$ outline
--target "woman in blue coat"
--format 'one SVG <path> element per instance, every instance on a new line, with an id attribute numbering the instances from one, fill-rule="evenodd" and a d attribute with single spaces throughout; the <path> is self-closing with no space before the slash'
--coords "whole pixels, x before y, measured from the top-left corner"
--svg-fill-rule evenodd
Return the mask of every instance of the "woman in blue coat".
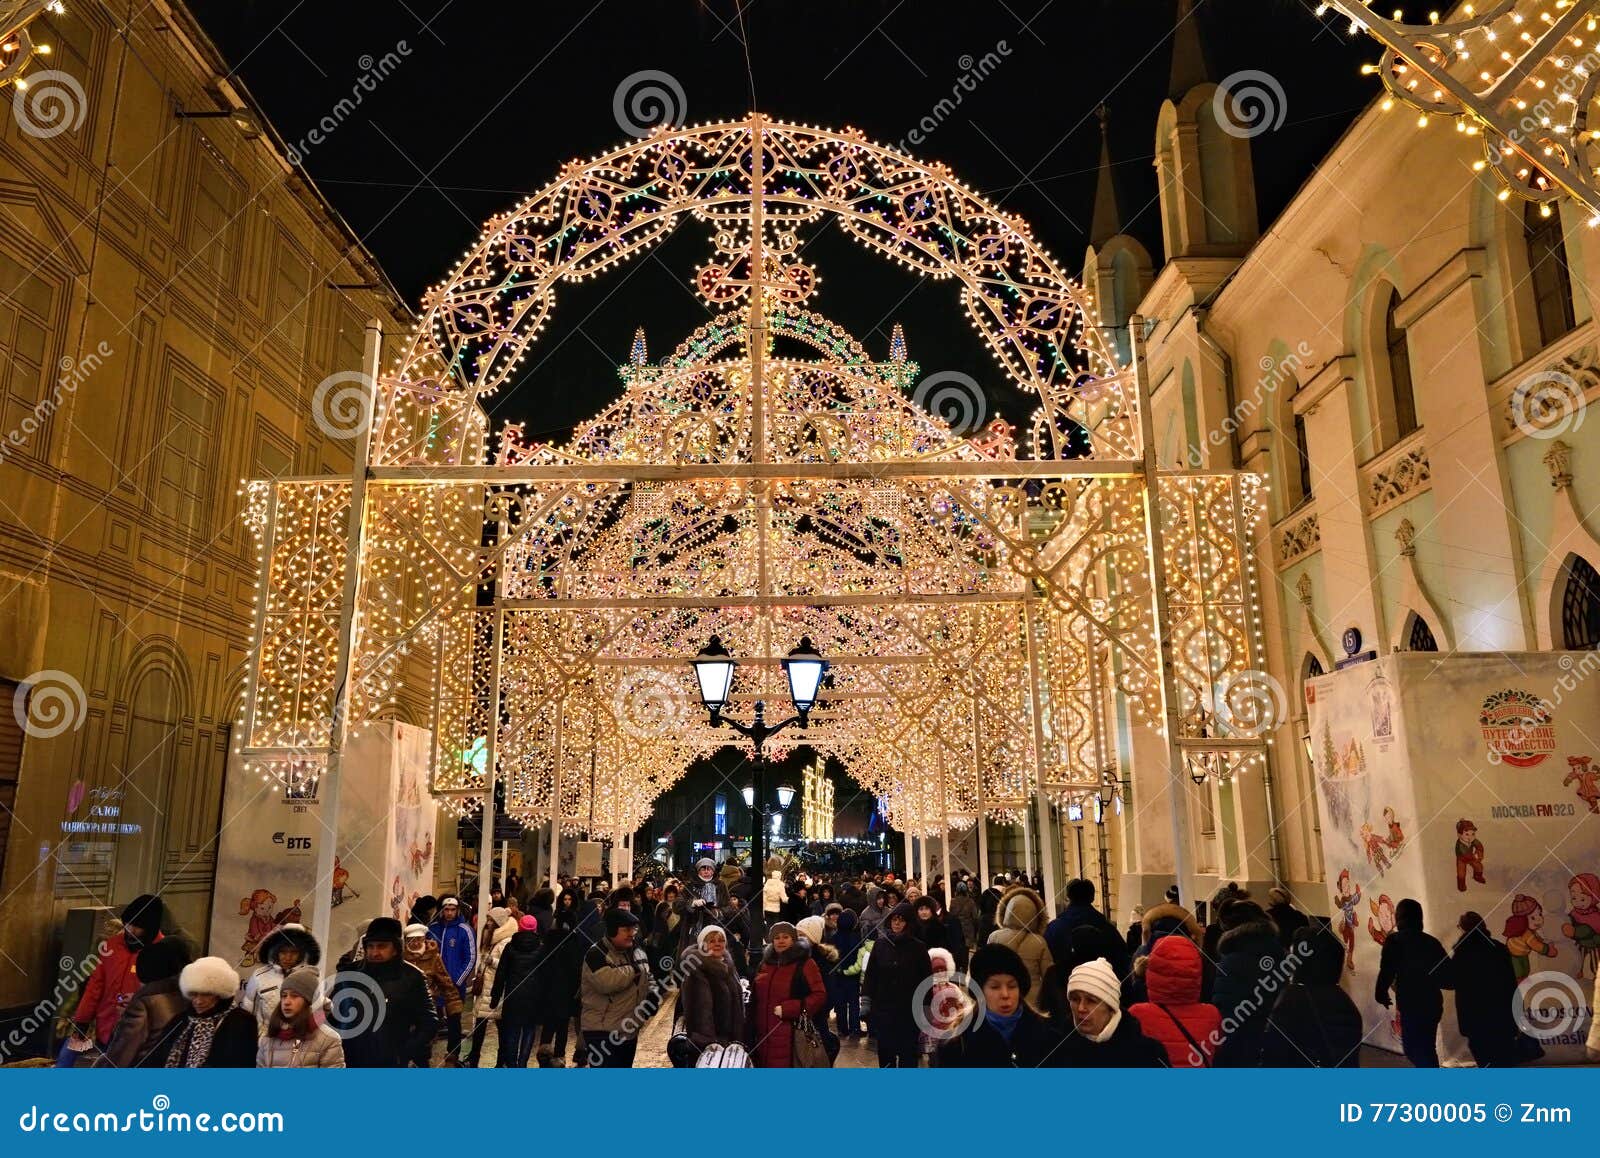
<path id="1" fill-rule="evenodd" d="M 835 947 L 839 956 L 825 977 L 830 1008 L 834 1011 L 836 1031 L 841 1037 L 858 1038 L 862 1033 L 859 1003 L 860 974 L 846 975 L 845 970 L 853 963 L 863 940 L 856 927 L 858 918 L 856 913 L 832 902 L 823 915 L 826 923 L 824 943 Z"/>

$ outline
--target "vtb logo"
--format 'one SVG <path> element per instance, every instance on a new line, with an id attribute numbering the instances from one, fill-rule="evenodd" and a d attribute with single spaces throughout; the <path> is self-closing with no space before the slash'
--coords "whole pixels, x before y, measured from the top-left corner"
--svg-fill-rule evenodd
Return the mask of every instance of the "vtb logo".
<path id="1" fill-rule="evenodd" d="M 297 835 L 286 835 L 283 831 L 275 832 L 272 838 L 273 843 L 284 845 L 288 851 L 293 852 L 297 851 L 308 852 L 312 849 L 312 837 L 308 835 L 303 836 Z"/>

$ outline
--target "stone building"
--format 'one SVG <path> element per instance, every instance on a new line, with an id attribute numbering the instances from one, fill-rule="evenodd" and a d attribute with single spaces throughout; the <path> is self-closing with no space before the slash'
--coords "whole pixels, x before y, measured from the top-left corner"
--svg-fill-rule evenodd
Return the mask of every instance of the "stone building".
<path id="1" fill-rule="evenodd" d="M 80 0 L 33 28 L 55 51 L 35 62 L 28 91 L 0 90 L 0 477 L 0 751 L 0 943 L 0 1009 L 28 1005 L 51 989 L 64 911 L 160 889 L 176 923 L 203 939 L 209 910 L 224 763 L 239 696 L 257 581 L 255 548 L 240 518 L 239 482 L 247 477 L 349 473 L 352 443 L 313 419 L 312 393 L 331 374 L 361 370 L 367 320 L 402 333 L 412 320 L 369 254 L 306 178 L 189 13 L 167 0 L 132 7 Z M 41 120 L 20 102 L 54 90 L 60 120 Z"/>
<path id="2" fill-rule="evenodd" d="M 1600 395 L 1600 341 L 1595 332 L 1593 287 L 1600 286 L 1600 248 L 1581 213 L 1565 202 L 1551 211 L 1499 195 L 1499 185 L 1478 167 L 1483 140 L 1439 117 L 1420 127 L 1416 113 L 1380 97 L 1359 115 L 1280 215 L 1262 231 L 1255 215 L 1249 134 L 1229 124 L 1191 20 L 1176 37 L 1171 92 L 1158 117 L 1155 145 L 1164 263 L 1154 269 L 1141 243 L 1123 233 L 1105 177 L 1084 275 L 1112 326 L 1143 316 L 1160 460 L 1167 468 L 1242 467 L 1268 477 L 1272 504 L 1258 543 L 1268 672 L 1282 697 L 1267 772 L 1194 786 L 1190 810 L 1200 883 L 1287 881 L 1312 911 L 1327 912 L 1302 683 L 1331 669 L 1360 632 L 1357 650 L 1519 651 L 1597 648 L 1600 634 L 1600 423 L 1582 421 Z M 1169 819 L 1132 809 L 1121 847 L 1133 899 L 1157 897 L 1171 865 Z M 1123 737 L 1140 765 L 1148 736 Z"/>

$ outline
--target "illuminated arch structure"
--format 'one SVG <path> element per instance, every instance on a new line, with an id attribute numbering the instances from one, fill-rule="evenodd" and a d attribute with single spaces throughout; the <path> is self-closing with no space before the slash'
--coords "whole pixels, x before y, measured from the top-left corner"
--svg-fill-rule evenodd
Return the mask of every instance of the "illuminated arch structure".
<path id="1" fill-rule="evenodd" d="M 740 660 L 734 700 L 785 703 L 779 659 L 806 633 L 832 662 L 832 682 L 807 731 L 782 736 L 838 758 L 906 832 L 938 835 L 984 817 L 1007 823 L 1091 793 L 1128 755 L 1112 720 L 1148 721 L 1168 745 L 1157 783 L 1182 773 L 1184 748 L 1227 748 L 1240 769 L 1261 758 L 1273 704 L 1263 693 L 1255 582 L 1246 554 L 1262 499 L 1254 475 L 1157 471 L 1139 366 L 1120 367 L 1091 302 L 1013 216 L 994 208 L 944 170 L 840 132 L 783 124 L 755 115 L 739 122 L 665 131 L 563 170 L 554 182 L 490 224 L 448 282 L 433 290 L 403 356 L 377 383 L 375 421 L 362 424 L 356 477 L 250 484 L 250 512 L 266 562 L 240 752 L 269 782 L 323 777 L 334 794 L 344 733 L 380 712 L 400 680 L 426 682 L 433 705 L 433 793 L 460 806 L 487 798 L 489 769 L 503 781 L 505 807 L 523 821 L 614 839 L 635 830 L 690 762 L 733 739 L 706 724 L 685 662 L 716 632 Z M 561 446 L 529 443 L 514 425 L 491 436 L 481 402 L 512 375 L 552 313 L 558 285 L 607 272 L 689 221 L 709 227 L 716 250 L 694 281 L 715 317 L 654 364 L 640 335 L 622 372 L 623 396 Z M 804 261 L 801 233 L 825 214 L 868 249 L 955 286 L 966 314 L 1011 380 L 1040 399 L 1020 459 L 1009 429 L 994 423 L 970 436 L 930 410 L 901 335 L 880 359 L 807 305 L 818 276 Z M 1172 795 L 1175 834 L 1186 827 L 1181 791 Z"/>

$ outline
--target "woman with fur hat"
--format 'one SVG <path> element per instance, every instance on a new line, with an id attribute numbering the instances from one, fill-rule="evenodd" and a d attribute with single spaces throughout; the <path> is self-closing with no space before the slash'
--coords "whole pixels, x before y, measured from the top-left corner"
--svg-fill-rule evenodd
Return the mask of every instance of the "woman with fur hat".
<path id="1" fill-rule="evenodd" d="M 518 930 L 518 922 L 512 919 L 510 910 L 504 907 L 495 907 L 486 912 L 488 940 L 480 957 L 479 971 L 471 986 L 474 1004 L 474 1021 L 469 1055 L 465 1066 L 478 1069 L 489 1024 L 499 1016 L 490 1003 L 498 966 L 506 944 Z"/>
<path id="2" fill-rule="evenodd" d="M 464 1006 L 461 994 L 443 961 L 438 943 L 430 935 L 428 927 L 413 923 L 404 930 L 404 959 L 423 974 L 437 1014 L 454 1021 L 457 1026 Z M 454 1050 L 447 1050 L 444 1061 L 446 1067 L 459 1066 L 460 1061 Z M 416 1059 L 419 1066 L 426 1067 L 431 1053 L 431 1041 L 422 1049 L 422 1055 Z"/>
<path id="3" fill-rule="evenodd" d="M 914 1068 L 918 1065 L 920 1028 L 917 1023 L 918 987 L 933 973 L 926 947 L 915 935 L 916 913 L 913 904 L 902 902 L 889 911 L 881 926 L 864 973 L 862 995 L 871 1009 L 870 1024 L 876 1040 L 880 1068 Z"/>
<path id="4" fill-rule="evenodd" d="M 317 966 L 321 959 L 321 950 L 313 934 L 301 924 L 285 924 L 265 936 L 258 946 L 258 960 L 263 963 L 251 974 L 239 999 L 239 1006 L 253 1015 L 262 1031 L 278 1006 L 278 989 L 287 973 L 302 965 Z"/>
<path id="5" fill-rule="evenodd" d="M 1074 1067 L 1097 1068 L 1153 1068 L 1167 1066 L 1167 1053 L 1159 1043 L 1146 1036 L 1135 1018 L 1124 1015 L 1120 1005 L 1120 982 L 1110 964 L 1102 958 L 1081 964 L 1071 971 L 1066 986 L 1072 1024 L 1062 1048 L 1065 1063 Z"/>
<path id="6" fill-rule="evenodd" d="M 1203 970 L 1199 948 L 1185 936 L 1168 936 L 1157 943 L 1146 958 L 1143 978 L 1147 999 L 1128 1008 L 1128 1014 L 1138 1022 L 1144 1034 L 1163 1045 L 1172 1068 L 1209 1068 L 1221 1036 L 1222 1017 L 1216 1006 L 1201 1001 Z"/>
<path id="7" fill-rule="evenodd" d="M 190 963 L 179 974 L 179 989 L 190 1005 L 174 1028 L 175 1033 L 164 1063 L 165 1068 L 255 1068 L 258 1029 L 251 1014 L 232 1005 L 239 984 L 238 974 L 228 961 L 219 957 L 204 957 Z"/>
<path id="8" fill-rule="evenodd" d="M 292 970 L 281 982 L 279 1007 L 270 1016 L 266 1030 L 257 1047 L 256 1064 L 257 1068 L 345 1068 L 342 1043 L 338 1035 L 324 1023 L 320 1008 L 320 977 L 314 968 L 303 966 Z"/>
<path id="9" fill-rule="evenodd" d="M 725 930 L 716 925 L 706 925 L 697 936 L 695 950 L 684 954 L 682 959 L 685 971 L 679 987 L 678 1012 L 684 1019 L 684 1032 L 696 1049 L 702 1051 L 712 1045 L 727 1045 L 745 1040 L 745 1001 L 740 979 L 728 954 L 728 940 Z"/>
<path id="10" fill-rule="evenodd" d="M 496 1068 L 525 1068 L 536 1043 L 543 1004 L 543 987 L 548 979 L 541 974 L 547 951 L 539 936 L 536 918 L 528 913 L 519 919 L 517 930 L 506 942 L 499 961 L 490 995 L 490 1008 L 499 1012 L 499 1050 Z"/>
<path id="11" fill-rule="evenodd" d="M 769 940 L 751 990 L 747 1020 L 753 1040 L 751 1054 L 758 1068 L 788 1068 L 792 1066 L 794 1024 L 804 1012 L 815 1021 L 826 1007 L 826 989 L 809 941 L 801 937 L 796 926 L 786 921 L 778 921 L 769 928 Z"/>
<path id="12" fill-rule="evenodd" d="M 998 928 L 989 936 L 989 943 L 1007 946 L 1020 957 L 1030 971 L 1030 1004 L 1038 1011 L 1044 973 L 1051 960 L 1048 947 L 1043 935 L 1046 925 L 1044 904 L 1039 894 L 1025 884 L 1010 886 L 1001 896 L 997 908 Z"/>
<path id="13" fill-rule="evenodd" d="M 106 1048 L 94 1064 L 118 1069 L 162 1066 L 172 1039 L 172 1027 L 179 1023 L 189 1006 L 180 989 L 180 973 L 192 960 L 191 948 L 184 940 L 174 937 L 163 939 L 139 952 L 135 967 L 141 986 L 129 1001 Z"/>
<path id="14" fill-rule="evenodd" d="M 1284 950 L 1276 927 L 1259 905 L 1249 900 L 1235 900 L 1224 905 L 1219 917 L 1216 966 L 1211 999 L 1225 1022 L 1234 1026 L 1216 1052 L 1215 1063 L 1220 1067 L 1250 1067 L 1257 1066 L 1272 1001 L 1288 981 L 1288 971 L 1283 965 Z"/>
<path id="15" fill-rule="evenodd" d="M 148 894 L 137 897 L 121 911 L 121 935 L 108 937 L 102 945 L 100 960 L 86 982 L 82 995 L 72 1019 L 81 1035 L 92 1035 L 96 1043 L 103 1047 L 109 1043 L 122 1013 L 128 1002 L 141 985 L 136 972 L 137 959 L 142 949 L 161 940 L 160 926 L 165 912 L 160 897 Z"/>
<path id="16" fill-rule="evenodd" d="M 964 1024 L 958 1021 L 936 1050 L 935 1065 L 940 1068 L 1056 1068 L 1065 1064 L 1062 1033 L 1024 1001 L 1032 981 L 1027 969 L 1015 952 L 1003 945 L 993 944 L 981 947 L 972 954 L 970 976 L 979 986 L 983 997 L 982 1009 L 970 1011 Z"/>

